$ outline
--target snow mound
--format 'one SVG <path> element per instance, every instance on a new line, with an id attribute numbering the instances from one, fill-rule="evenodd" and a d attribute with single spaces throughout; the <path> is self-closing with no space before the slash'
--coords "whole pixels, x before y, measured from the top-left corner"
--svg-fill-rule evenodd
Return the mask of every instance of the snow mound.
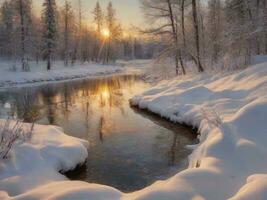
<path id="1" fill-rule="evenodd" d="M 5 191 L 4 193 L 0 192 L 0 200 L 7 194 L 13 196 L 21 194 L 33 189 L 37 186 L 55 181 L 67 180 L 63 175 L 59 174 L 59 171 L 67 171 L 75 168 L 78 164 L 82 164 L 88 156 L 87 148 L 90 145 L 85 141 L 68 136 L 64 134 L 61 128 L 53 126 L 48 126 L 36 125 L 33 134 L 31 141 L 18 145 L 14 146 L 10 155 L 10 158 L 5 160 L 1 160 L 0 165 L 0 191 Z M 25 128 L 30 125 L 24 124 Z"/>

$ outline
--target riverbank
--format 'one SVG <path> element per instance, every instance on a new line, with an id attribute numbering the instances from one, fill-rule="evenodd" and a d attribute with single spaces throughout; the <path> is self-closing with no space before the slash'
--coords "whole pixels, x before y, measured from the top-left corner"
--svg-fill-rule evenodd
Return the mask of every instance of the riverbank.
<path id="1" fill-rule="evenodd" d="M 69 148 L 65 140 L 56 142 L 52 149 L 49 140 L 43 140 L 39 143 L 44 148 L 53 152 L 50 163 L 57 163 L 51 167 L 42 167 L 47 160 L 43 156 L 33 157 L 23 156 L 19 160 L 13 159 L 1 163 L 0 199 L 45 199 L 88 199 L 131 200 L 135 199 L 142 200 L 170 200 L 205 199 L 209 200 L 242 199 L 256 199 L 263 200 L 267 198 L 267 168 L 267 142 L 266 125 L 267 101 L 267 63 L 262 63 L 248 68 L 244 70 L 221 75 L 203 74 L 196 76 L 181 77 L 167 81 L 163 81 L 149 90 L 131 99 L 132 104 L 157 114 L 174 122 L 185 123 L 199 128 L 200 136 L 200 144 L 188 147 L 195 150 L 189 159 L 190 165 L 187 169 L 165 181 L 159 181 L 152 185 L 139 191 L 127 194 L 121 192 L 113 188 L 105 186 L 76 181 L 69 181 L 57 172 L 60 166 L 65 166 L 72 158 L 72 154 L 76 152 L 75 148 Z M 59 150 L 63 160 L 58 159 L 55 149 Z M 18 168 L 23 160 L 28 163 Z M 14 168 L 7 168 L 9 163 L 13 163 Z M 51 129 L 50 135 L 59 130 Z M 68 141 L 77 141 L 74 137 Z M 76 160 L 77 165 L 82 160 Z M 27 182 L 35 184 L 29 186 Z M 33 169 L 33 174 L 28 171 Z M 28 172 L 26 177 L 24 171 Z M 36 163 L 31 165 L 29 163 Z"/>
<path id="2" fill-rule="evenodd" d="M 267 198 L 267 181 L 266 177 L 267 172 L 266 168 L 267 162 L 267 135 L 266 129 L 267 107 L 267 62 L 255 65 L 242 71 L 216 75 L 203 74 L 196 76 L 180 78 L 162 82 L 146 92 L 135 97 L 131 101 L 132 105 L 137 106 L 142 109 L 148 110 L 174 122 L 185 123 L 199 128 L 200 134 L 200 144 L 196 146 L 194 151 L 190 158 L 190 165 L 188 169 L 167 181 L 151 187 L 135 194 L 146 198 L 142 199 L 152 199 L 156 196 L 162 196 L 158 199 L 227 199 L 232 197 L 234 199 L 256 199 L 263 200 Z"/>
<path id="3" fill-rule="evenodd" d="M 44 62 L 40 62 L 39 64 L 34 63 L 30 63 L 31 67 L 31 72 L 22 72 L 21 70 L 13 71 L 12 70 L 13 63 L 9 61 L 0 61 L 0 88 L 5 88 L 21 86 L 29 85 L 34 84 L 41 84 L 53 82 L 68 81 L 82 79 L 92 78 L 110 75 L 121 73 L 136 73 L 143 70 L 147 67 L 143 67 L 150 63 L 150 60 L 134 60 L 130 61 L 119 61 L 113 65 L 104 65 L 91 63 L 79 64 L 72 65 L 66 67 L 63 62 L 54 62 L 52 70 L 48 71 L 46 70 L 46 66 Z M 18 68 L 19 66 L 15 67 Z"/>

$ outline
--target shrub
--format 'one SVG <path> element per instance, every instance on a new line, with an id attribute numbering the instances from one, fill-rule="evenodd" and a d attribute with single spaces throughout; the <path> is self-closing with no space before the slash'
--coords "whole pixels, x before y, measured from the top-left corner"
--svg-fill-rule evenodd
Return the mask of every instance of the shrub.
<path id="1" fill-rule="evenodd" d="M 2 122 L 0 122 L 0 159 L 7 159 L 9 154 L 9 153 L 14 146 L 18 144 L 21 144 L 31 139 L 34 126 L 34 123 L 30 126 L 25 125 L 22 121 L 18 120 L 14 120 L 9 118 L 8 119 Z"/>

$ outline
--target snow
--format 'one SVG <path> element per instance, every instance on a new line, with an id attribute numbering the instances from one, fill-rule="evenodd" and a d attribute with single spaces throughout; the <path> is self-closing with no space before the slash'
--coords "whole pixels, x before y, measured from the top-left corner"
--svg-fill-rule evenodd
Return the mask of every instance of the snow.
<path id="1" fill-rule="evenodd" d="M 141 68 L 141 65 L 144 66 L 150 62 L 149 60 L 135 60 L 133 61 L 119 61 L 113 65 L 104 65 L 91 63 L 79 64 L 77 63 L 73 66 L 64 66 L 64 63 L 59 61 L 54 63 L 53 64 L 52 70 L 48 71 L 46 70 L 46 66 L 44 62 L 38 64 L 34 63 L 30 63 L 31 67 L 31 72 L 22 72 L 19 68 L 19 63 L 16 65 L 17 71 L 11 71 L 13 63 L 9 61 L 0 61 L 0 88 L 5 87 L 18 86 L 28 84 L 49 82 L 58 81 L 65 81 L 69 80 L 109 75 L 117 73 L 127 73 L 132 72 L 136 72 L 138 68 Z"/>
<path id="2" fill-rule="evenodd" d="M 0 199 L 19 199 L 27 200 L 48 199 L 59 200 L 63 199 L 124 200 L 136 199 L 141 200 L 185 200 L 189 199 L 200 200 L 223 200 L 228 199 L 243 200 L 254 199 L 263 200 L 267 199 L 267 130 L 266 126 L 267 110 L 267 62 L 261 62 L 242 71 L 238 71 L 225 74 L 205 74 L 175 78 L 167 81 L 162 81 L 149 90 L 131 99 L 132 104 L 160 115 L 174 122 L 185 123 L 199 128 L 200 136 L 199 135 L 200 144 L 188 147 L 194 149 L 189 159 L 190 165 L 187 169 L 164 181 L 159 181 L 148 187 L 136 192 L 125 194 L 111 187 L 75 181 L 68 181 L 64 176 L 59 174 L 58 170 L 66 170 L 74 168 L 78 163 L 82 163 L 87 158 L 86 142 L 78 139 L 66 136 L 60 128 L 48 126 L 36 126 L 33 141 L 16 147 L 12 153 L 10 160 L 2 161 L 0 165 Z"/>
<path id="3" fill-rule="evenodd" d="M 200 134 L 200 144 L 196 146 L 194 151 L 190 158 L 190 165 L 188 169 L 162 184 L 160 191 L 156 190 L 156 186 L 151 186 L 149 190 L 146 189 L 138 193 L 146 199 L 156 199 L 155 196 L 162 195 L 157 199 L 189 199 L 193 198 L 206 199 L 227 199 L 233 197 L 233 199 L 267 199 L 267 147 L 266 143 L 267 139 L 267 130 L 266 126 L 267 110 L 267 64 L 259 57 L 257 64 L 245 70 L 229 74 L 219 75 L 204 74 L 196 76 L 190 76 L 169 81 L 163 81 L 148 91 L 131 99 L 132 104 L 160 115 L 174 122 L 185 123 L 199 128 Z M 223 122 L 220 124 L 213 123 L 216 118 Z M 172 188 L 176 186 L 180 188 Z"/>
<path id="4" fill-rule="evenodd" d="M 20 194 L 32 189 L 41 184 L 46 184 L 56 181 L 67 180 L 64 176 L 58 173 L 58 171 L 67 171 L 75 168 L 79 164 L 83 164 L 88 155 L 87 149 L 89 145 L 86 141 L 68 136 L 64 134 L 61 128 L 53 126 L 48 126 L 36 125 L 34 129 L 33 136 L 31 140 L 25 143 L 18 145 L 16 145 L 9 156 L 11 158 L 0 161 L 0 190 L 5 191 L 0 193 L 0 197 L 7 194 L 13 196 Z M 29 124 L 25 124 L 23 128 L 28 128 Z M 1 125 L 4 121 L 0 121 Z"/>

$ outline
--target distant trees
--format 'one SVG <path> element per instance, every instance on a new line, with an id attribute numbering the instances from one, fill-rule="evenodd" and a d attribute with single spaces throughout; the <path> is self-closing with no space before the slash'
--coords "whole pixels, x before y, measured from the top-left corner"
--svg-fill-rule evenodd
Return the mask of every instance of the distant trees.
<path id="1" fill-rule="evenodd" d="M 239 58 L 238 61 L 249 63 L 251 55 L 258 55 L 266 53 L 266 46 L 267 42 L 266 37 L 266 19 L 267 15 L 266 10 L 266 0 L 249 0 L 245 1 L 237 0 L 226 0 L 225 10 L 227 29 L 226 33 L 228 37 L 227 44 L 231 53 L 231 57 L 235 58 Z"/>
<path id="2" fill-rule="evenodd" d="M 11 2 L 12 1 L 4 1 L 2 5 L 1 6 L 1 23 L 0 30 L 1 28 L 0 35 L 0 45 L 1 55 L 8 58 L 13 58 L 11 57 L 15 54 L 14 49 L 15 51 L 14 44 L 15 46 L 14 39 L 13 41 L 14 35 L 15 23 L 13 19 L 14 19 L 14 13 L 13 6 Z"/>
<path id="3" fill-rule="evenodd" d="M 32 43 L 31 39 L 31 35 L 33 31 L 32 22 L 32 16 L 31 12 L 32 2 L 29 0 L 16 0 L 14 1 L 4 1 L 1 7 L 0 13 L 1 19 L 1 24 L 0 28 L 1 30 L 0 37 L 0 41 L 1 55 L 2 55 L 8 58 L 12 58 L 19 57 L 21 61 L 21 67 L 24 72 L 29 70 L 28 60 L 29 50 Z"/>
<path id="4" fill-rule="evenodd" d="M 52 58 L 64 61 L 65 65 L 74 64 L 78 61 L 82 62 L 92 62 L 108 64 L 113 63 L 119 58 L 125 59 L 146 58 L 151 58 L 155 56 L 159 58 L 171 58 L 175 67 L 176 75 L 185 74 L 191 70 L 192 63 L 197 71 L 201 72 L 210 68 L 237 68 L 249 63 L 254 55 L 267 54 L 267 0 L 207 0 L 207 4 L 202 4 L 200 0 L 141 0 L 144 13 L 149 24 L 142 32 L 148 34 L 143 37 L 130 30 L 123 29 L 116 15 L 116 10 L 110 2 L 104 10 L 98 1 L 92 13 L 93 21 L 89 23 L 82 19 L 82 9 L 81 0 L 77 0 L 77 13 L 73 8 L 73 1 L 65 0 L 65 4 L 58 8 L 55 0 L 44 0 L 42 16 L 32 12 L 32 0 L 4 0 L 0 6 L 0 57 L 11 60 L 16 64 L 18 60 L 21 65 L 21 70 L 26 71 L 30 70 L 29 61 L 35 60 L 37 64 L 41 60 L 47 60 L 47 69 L 50 70 Z M 17 69 L 14 64 L 13 70 Z"/>
<path id="5" fill-rule="evenodd" d="M 76 0 L 75 11 L 73 1 L 66 0 L 58 7 L 55 0 L 43 0 L 42 15 L 32 12 L 32 0 L 4 0 L 0 5 L 0 57 L 13 61 L 14 65 L 13 69 L 16 70 L 16 62 L 21 63 L 21 70 L 26 71 L 30 71 L 30 65 L 34 60 L 38 64 L 40 60 L 45 60 L 47 70 L 52 69 L 52 59 L 63 60 L 65 65 L 74 65 L 78 60 L 82 63 L 87 62 L 92 62 L 108 64 L 113 63 L 119 58 L 123 59 L 146 58 L 151 58 L 154 54 L 154 41 L 134 35 L 130 30 L 131 37 L 124 37 L 125 33 L 130 34 L 125 30 L 123 30 L 116 16 L 116 11 L 111 2 L 107 5 L 106 9 L 102 9 L 98 1 L 92 13 L 93 21 L 90 23 L 83 19 L 82 0 Z M 129 54 L 124 53 L 129 50 Z"/>

